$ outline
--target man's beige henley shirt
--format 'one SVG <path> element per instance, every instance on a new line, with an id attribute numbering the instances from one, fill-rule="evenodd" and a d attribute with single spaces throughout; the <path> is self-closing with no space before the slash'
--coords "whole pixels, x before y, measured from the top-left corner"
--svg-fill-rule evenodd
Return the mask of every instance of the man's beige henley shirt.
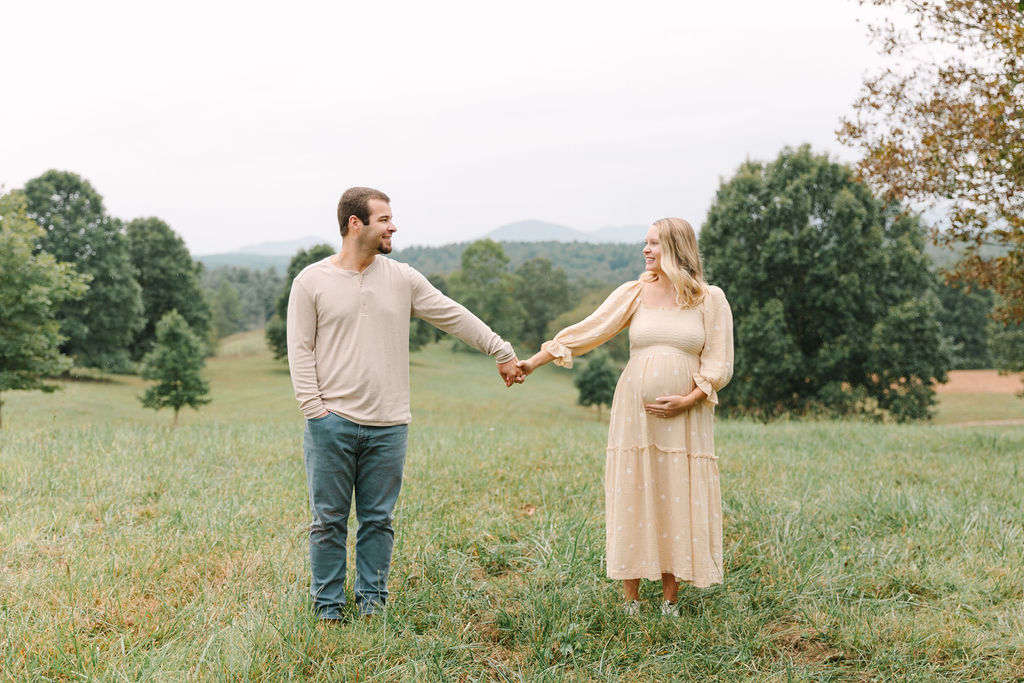
<path id="1" fill-rule="evenodd" d="M 332 263 L 330 257 L 306 267 L 293 281 L 288 305 L 287 328 L 288 359 L 295 395 L 306 418 L 314 418 L 329 410 L 357 424 L 376 426 L 404 425 L 410 421 L 409 344 L 410 316 L 418 317 L 457 337 L 501 363 L 516 357 L 512 348 L 469 310 L 442 294 L 421 274 L 406 264 L 378 255 L 363 272 L 343 270 Z"/>

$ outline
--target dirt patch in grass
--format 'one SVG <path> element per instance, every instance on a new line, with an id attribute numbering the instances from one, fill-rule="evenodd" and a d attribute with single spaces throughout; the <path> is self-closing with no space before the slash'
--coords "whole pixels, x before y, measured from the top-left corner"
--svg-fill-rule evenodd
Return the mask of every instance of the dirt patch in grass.
<path id="1" fill-rule="evenodd" d="M 951 393 L 1018 393 L 1023 387 L 1024 373 L 1001 375 L 996 370 L 953 370 L 948 372 L 949 378 L 948 383 L 936 385 L 936 392 L 940 394 Z"/>
<path id="2" fill-rule="evenodd" d="M 792 623 L 774 623 L 766 626 L 765 630 L 771 641 L 794 660 L 810 665 L 818 666 L 823 665 L 839 665 L 846 657 L 843 651 L 829 644 L 824 634 L 816 629 Z"/>

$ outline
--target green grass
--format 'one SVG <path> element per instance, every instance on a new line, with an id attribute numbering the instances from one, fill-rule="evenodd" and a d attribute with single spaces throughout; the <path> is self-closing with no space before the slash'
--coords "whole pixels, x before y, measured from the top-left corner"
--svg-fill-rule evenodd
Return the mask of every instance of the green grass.
<path id="1" fill-rule="evenodd" d="M 382 619 L 322 628 L 310 618 L 307 605 L 306 497 L 300 446 L 302 427 L 286 371 L 244 336 L 208 364 L 214 401 L 170 430 L 170 413 L 142 410 L 136 398 L 143 386 L 133 378 L 72 382 L 59 394 L 6 393 L 0 456 L 0 676 L 12 680 L 652 680 L 1012 680 L 1024 677 L 1024 426 L 984 427 L 807 422 L 773 424 L 721 421 L 716 432 L 725 508 L 726 583 L 707 591 L 681 591 L 682 619 L 666 621 L 655 614 L 657 586 L 643 584 L 644 612 L 637 619 L 620 616 L 618 587 L 604 577 L 602 469 L 606 425 L 576 403 L 570 372 L 545 367 L 520 387 L 505 390 L 489 359 L 436 346 L 412 356 L 413 413 L 406 478 L 398 509 L 391 606 Z"/>

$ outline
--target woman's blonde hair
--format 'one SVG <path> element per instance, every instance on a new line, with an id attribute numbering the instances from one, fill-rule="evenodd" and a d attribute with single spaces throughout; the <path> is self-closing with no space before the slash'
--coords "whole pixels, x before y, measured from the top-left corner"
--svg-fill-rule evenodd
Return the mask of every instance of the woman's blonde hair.
<path id="1" fill-rule="evenodd" d="M 652 225 L 657 228 L 661 255 L 660 261 L 661 269 L 676 290 L 676 301 L 682 308 L 691 308 L 702 302 L 707 288 L 695 232 L 690 223 L 684 219 L 671 217 L 657 220 Z M 648 271 L 641 275 L 640 281 L 654 281 L 658 276 Z"/>

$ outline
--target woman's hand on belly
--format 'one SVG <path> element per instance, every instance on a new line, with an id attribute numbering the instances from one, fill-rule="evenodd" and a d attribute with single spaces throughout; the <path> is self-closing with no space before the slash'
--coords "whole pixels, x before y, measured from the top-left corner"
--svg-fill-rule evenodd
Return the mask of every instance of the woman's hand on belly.
<path id="1" fill-rule="evenodd" d="M 644 404 L 645 411 L 649 414 L 655 417 L 668 418 L 674 417 L 691 408 L 700 400 L 707 396 L 700 388 L 695 388 L 688 395 L 668 395 L 655 398 L 654 402 Z"/>
<path id="2" fill-rule="evenodd" d="M 653 402 L 645 404 L 644 408 L 647 413 L 655 417 L 666 418 L 673 417 L 692 407 L 693 403 L 687 401 L 687 397 L 679 395 L 671 395 L 658 397 Z"/>

